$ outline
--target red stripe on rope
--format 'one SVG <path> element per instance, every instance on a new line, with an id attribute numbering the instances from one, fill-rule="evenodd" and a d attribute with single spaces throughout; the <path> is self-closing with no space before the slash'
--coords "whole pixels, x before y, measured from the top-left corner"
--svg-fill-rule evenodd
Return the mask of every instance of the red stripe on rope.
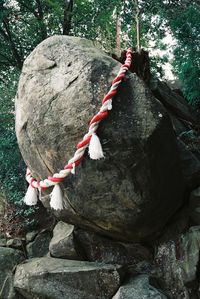
<path id="1" fill-rule="evenodd" d="M 89 144 L 91 137 L 90 135 L 89 137 L 88 137 L 85 139 L 79 142 L 76 147 L 78 149 L 85 146 L 85 145 Z"/>
<path id="2" fill-rule="evenodd" d="M 81 157 L 81 158 L 74 162 L 75 163 L 70 163 L 65 166 L 64 169 L 66 170 L 67 169 L 71 169 L 72 171 L 73 167 L 73 164 L 75 164 L 75 166 L 78 166 L 81 162 L 83 159 L 83 157 Z"/>
<path id="3" fill-rule="evenodd" d="M 108 115 L 108 111 L 107 110 L 103 112 L 100 112 L 94 116 L 91 120 L 89 124 L 91 125 L 92 124 L 98 121 L 100 121 L 107 117 Z"/>
<path id="4" fill-rule="evenodd" d="M 48 179 L 49 180 L 53 182 L 58 183 L 62 182 L 64 178 L 60 178 L 54 177 L 49 176 Z"/>
<path id="5" fill-rule="evenodd" d="M 115 95 L 116 95 L 117 91 L 117 89 L 114 90 L 110 92 L 106 95 L 105 96 L 102 101 L 102 104 L 104 104 L 104 103 Z"/>
<path id="6" fill-rule="evenodd" d="M 113 85 L 117 82 L 118 82 L 124 78 L 125 77 L 125 73 L 123 73 L 121 74 L 115 78 L 112 82 L 112 86 Z"/>

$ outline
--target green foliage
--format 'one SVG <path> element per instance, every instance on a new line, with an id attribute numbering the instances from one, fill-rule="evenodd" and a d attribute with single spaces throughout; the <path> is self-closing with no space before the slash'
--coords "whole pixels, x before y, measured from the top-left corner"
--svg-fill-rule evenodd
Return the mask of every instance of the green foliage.
<path id="1" fill-rule="evenodd" d="M 4 83 L 4 81 L 0 81 L 0 120 L 0 163 L 1 167 L 0 178 L 0 192 L 5 193 L 7 198 L 16 203 L 20 202 L 23 196 L 25 189 L 25 185 L 23 177 L 24 169 L 24 164 L 18 147 L 15 133 L 14 118 L 14 109 L 13 104 L 16 88 L 19 73 L 15 72 L 10 73 L 10 80 L 7 79 L 7 84 Z"/>
<path id="2" fill-rule="evenodd" d="M 174 67 L 177 75 L 182 83 L 183 89 L 184 94 L 187 99 L 189 103 L 195 105 L 200 103 L 200 12 L 197 7 L 193 6 L 188 6 L 185 10 L 181 15 L 172 21 L 172 27 L 174 34 L 178 41 L 176 48 L 175 46 L 174 55 L 175 56 L 174 63 Z"/>
<path id="3" fill-rule="evenodd" d="M 159 41 L 161 37 L 170 32 L 176 40 L 176 44 L 173 49 L 174 58 L 173 63 L 174 71 L 180 81 L 184 94 L 189 103 L 195 105 L 199 106 L 200 102 L 200 5 L 198 1 L 182 0 L 183 1 L 176 0 L 172 1 L 168 0 L 164 1 L 155 0 L 151 2 L 151 5 L 147 4 L 147 8 L 149 5 L 149 14 L 154 11 L 158 15 L 157 19 L 159 20 L 159 31 L 153 26 L 149 26 L 151 34 L 153 27 L 155 37 Z M 160 48 L 158 43 L 156 48 Z"/>

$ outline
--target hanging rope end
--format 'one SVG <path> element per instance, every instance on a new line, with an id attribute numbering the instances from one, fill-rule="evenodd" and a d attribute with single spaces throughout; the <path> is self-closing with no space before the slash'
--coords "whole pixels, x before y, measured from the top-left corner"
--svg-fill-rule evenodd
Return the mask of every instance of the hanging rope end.
<path id="1" fill-rule="evenodd" d="M 63 196 L 62 191 L 58 183 L 57 185 L 55 185 L 51 194 L 50 195 L 50 204 L 51 208 L 53 208 L 55 210 L 63 210 Z"/>
<path id="2" fill-rule="evenodd" d="M 95 133 L 93 133 L 90 141 L 89 148 L 89 155 L 91 159 L 96 160 L 100 160 L 98 159 L 104 158 L 104 156 L 102 148 L 100 141 L 98 137 Z"/>
<path id="3" fill-rule="evenodd" d="M 29 184 L 29 186 L 27 190 L 26 194 L 24 198 L 24 203 L 29 206 L 32 206 L 37 204 L 38 198 L 38 194 L 37 189 L 33 187 Z"/>

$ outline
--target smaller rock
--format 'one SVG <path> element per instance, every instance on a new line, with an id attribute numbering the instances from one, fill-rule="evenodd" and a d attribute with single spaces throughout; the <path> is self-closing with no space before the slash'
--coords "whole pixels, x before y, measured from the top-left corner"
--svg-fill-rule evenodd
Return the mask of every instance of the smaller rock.
<path id="1" fill-rule="evenodd" d="M 120 286 L 121 278 L 122 280 L 124 274 L 121 267 L 116 265 L 105 265 L 97 263 L 93 263 L 82 261 L 67 260 L 63 259 L 43 257 L 44 258 L 36 258 L 23 264 L 17 266 L 14 283 L 16 289 L 26 298 L 31 299 L 35 298 L 56 299 L 109 299 L 114 295 Z"/>
<path id="2" fill-rule="evenodd" d="M 82 253 L 83 252 L 86 259 L 90 261 L 95 261 L 113 264 L 129 265 L 133 264 L 134 265 L 143 260 L 150 261 L 152 257 L 150 251 L 145 247 L 138 243 L 125 243 L 112 240 L 108 238 L 103 237 L 92 232 L 82 230 L 82 229 L 75 229 L 75 235 L 77 242 L 82 249 Z"/>
<path id="3" fill-rule="evenodd" d="M 74 230 L 74 226 L 61 221 L 59 222 L 58 222 L 53 231 L 53 237 L 50 242 L 49 247 L 50 254 L 54 257 L 66 258 L 71 259 L 77 259 L 77 260 L 81 259 L 77 253 L 75 244 L 74 233 L 73 235 Z"/>
<path id="4" fill-rule="evenodd" d="M 129 279 L 129 281 L 121 286 L 118 291 L 113 298 L 114 299 L 141 299 L 145 298 L 152 299 L 168 299 L 165 295 L 149 284 L 149 277 L 146 275 L 140 275 L 133 278 Z"/>
<path id="5" fill-rule="evenodd" d="M 35 238 L 33 242 L 29 243 L 26 247 L 28 258 L 39 257 L 41 257 L 47 255 L 49 251 L 49 243 L 51 239 L 52 236 L 50 231 L 45 230 L 41 232 L 35 237 Z"/>
<path id="6" fill-rule="evenodd" d="M 24 246 L 25 240 L 20 238 L 14 238 L 16 239 L 11 239 L 7 240 L 7 247 L 15 248 L 16 249 L 23 250 Z"/>
<path id="7" fill-rule="evenodd" d="M 39 232 L 35 230 L 36 231 L 31 231 L 26 234 L 26 242 L 27 244 L 33 241 Z"/>
<path id="8" fill-rule="evenodd" d="M 198 187 L 198 188 L 192 191 L 190 197 L 189 203 L 190 209 L 190 216 L 193 222 L 196 224 L 200 225 L 200 187 Z"/>
<path id="9" fill-rule="evenodd" d="M 0 247 L 5 247 L 7 244 L 7 240 L 3 237 L 0 236 Z"/>

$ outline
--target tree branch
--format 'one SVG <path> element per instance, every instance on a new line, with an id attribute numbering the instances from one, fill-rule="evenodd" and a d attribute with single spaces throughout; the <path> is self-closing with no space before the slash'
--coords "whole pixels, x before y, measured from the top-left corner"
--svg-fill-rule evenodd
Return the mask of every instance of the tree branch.
<path id="1" fill-rule="evenodd" d="M 21 69 L 23 64 L 23 60 L 19 54 L 14 42 L 13 41 L 11 33 L 9 27 L 9 21 L 5 18 L 4 17 L 3 24 L 5 29 L 6 35 L 6 40 L 9 42 L 10 46 L 13 56 L 14 57 L 16 62 L 16 66 L 20 69 Z"/>
<path id="2" fill-rule="evenodd" d="M 138 0 L 135 0 L 136 12 L 135 18 L 136 22 L 137 39 L 137 50 L 139 54 L 141 50 L 141 40 L 140 25 L 140 16 L 141 12 L 139 6 Z"/>

